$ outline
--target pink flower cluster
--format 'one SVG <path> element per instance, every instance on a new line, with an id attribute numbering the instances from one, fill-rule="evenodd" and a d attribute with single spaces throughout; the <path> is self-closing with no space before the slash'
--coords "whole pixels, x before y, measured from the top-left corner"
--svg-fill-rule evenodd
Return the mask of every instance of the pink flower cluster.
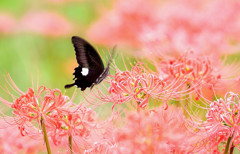
<path id="1" fill-rule="evenodd" d="M 108 94 L 103 93 L 99 90 L 95 96 L 105 102 L 113 102 L 113 109 L 117 104 L 121 104 L 131 102 L 138 108 L 145 108 L 151 101 L 150 99 L 154 100 L 158 102 L 157 105 L 161 102 L 166 102 L 172 99 L 177 99 L 187 95 L 191 95 L 195 96 L 195 99 L 198 100 L 202 97 L 205 97 L 211 99 L 214 97 L 214 93 L 206 94 L 206 91 L 214 91 L 220 94 L 224 92 L 227 84 L 230 86 L 233 81 L 225 77 L 227 73 L 230 78 L 232 73 L 226 70 L 220 62 L 209 57 L 203 56 L 201 58 L 197 56 L 194 52 L 187 52 L 179 56 L 171 57 L 161 57 L 161 60 L 154 59 L 152 64 L 156 69 L 155 73 L 152 69 L 146 67 L 143 63 L 138 63 L 132 67 L 130 71 L 126 68 L 125 72 L 120 70 L 115 65 L 116 74 L 111 76 L 109 81 L 110 85 L 108 89 Z M 232 77 L 234 80 L 236 79 Z"/>
<path id="2" fill-rule="evenodd" d="M 4 145 L 8 146 L 13 142 L 20 142 L 28 139 L 30 146 L 26 145 L 19 148 L 14 149 L 19 152 L 28 150 L 42 151 L 43 147 L 39 145 L 43 138 L 49 154 L 52 151 L 56 152 L 85 153 L 87 154 L 92 153 L 157 153 L 161 151 L 163 153 L 190 153 L 197 152 L 206 153 L 210 152 L 233 151 L 235 147 L 239 149 L 239 123 L 240 119 L 238 113 L 240 109 L 238 95 L 231 92 L 226 93 L 225 100 L 221 99 L 214 101 L 206 100 L 200 93 L 198 97 L 209 107 L 200 106 L 201 102 L 194 102 L 191 98 L 196 90 L 189 90 L 193 83 L 197 82 L 197 87 L 199 88 L 206 83 L 215 85 L 207 79 L 212 78 L 212 70 L 209 61 L 207 61 L 201 65 L 196 61 L 186 60 L 186 64 L 182 58 L 178 59 L 179 65 L 172 61 L 167 65 L 166 61 L 162 60 L 163 67 L 158 68 L 159 71 L 154 73 L 152 70 L 145 68 L 141 62 L 132 67 L 131 71 L 127 70 L 122 72 L 115 66 L 117 73 L 110 78 L 110 83 L 108 94 L 98 91 L 101 97 L 97 97 L 103 104 L 112 102 L 113 106 L 133 101 L 137 107 L 137 112 L 130 112 L 125 110 L 123 114 L 113 114 L 105 120 L 100 120 L 95 111 L 83 104 L 77 104 L 64 95 L 57 89 L 50 89 L 43 86 L 38 87 L 36 93 L 33 88 L 28 88 L 27 92 L 22 92 L 8 75 L 7 82 L 12 90 L 19 96 L 15 96 L 8 88 L 4 90 L 13 98 L 13 102 L 0 98 L 0 101 L 13 109 L 12 116 L 8 116 L 2 113 L 2 117 L 1 128 L 5 128 L 4 122 L 10 127 L 1 131 L 8 133 L 9 129 L 17 127 L 19 131 L 14 134 L 20 140 L 5 140 Z M 207 110 L 206 121 L 202 120 L 197 113 L 192 114 L 191 104 Z M 172 106 L 166 108 L 162 104 L 166 102 L 171 103 L 173 102 L 184 110 L 183 113 L 179 108 Z M 156 102 L 157 104 L 151 108 L 150 102 Z M 96 95 L 92 91 L 89 96 Z M 4 152 L 10 150 L 5 147 Z"/>
<path id="3" fill-rule="evenodd" d="M 12 114 L 10 117 L 4 114 L 3 113 L 2 118 L 1 127 L 3 132 L 7 133 L 13 129 L 10 128 L 19 128 L 17 133 L 15 129 L 14 135 L 19 138 L 20 142 L 31 138 L 30 143 L 33 143 L 30 149 L 35 147 L 41 147 L 40 149 L 36 149 L 35 151 L 44 150 L 39 142 L 42 141 L 42 135 L 50 137 L 44 139 L 46 143 L 49 142 L 48 149 L 52 145 L 54 152 L 60 152 L 58 148 L 64 148 L 66 152 L 78 152 L 82 153 L 86 150 L 94 147 L 94 143 L 102 139 L 103 141 L 108 135 L 107 131 L 111 126 L 111 121 L 107 122 L 100 122 L 95 112 L 91 109 L 82 104 L 76 104 L 71 101 L 68 96 L 62 95 L 61 90 L 55 89 L 50 89 L 43 86 L 39 87 L 36 92 L 31 88 L 25 93 L 20 90 L 8 75 L 8 81 L 9 85 L 19 96 L 15 96 L 6 88 L 6 92 L 13 96 L 14 99 L 13 102 L 8 101 L 0 97 L 1 102 L 13 109 Z M 72 148 L 69 149 L 67 145 L 70 140 Z M 11 144 L 7 142 L 15 142 L 11 140 L 7 140 L 5 144 Z M 25 151 L 28 149 L 27 145 L 22 147 L 22 148 L 26 147 Z M 10 149 L 5 149 L 4 152 L 6 152 Z M 20 153 L 23 149 L 19 148 Z M 6 130 L 5 127 L 10 127 Z M 15 144 L 17 144 L 18 140 L 17 139 Z M 7 125 L 3 125 L 4 122 Z"/>

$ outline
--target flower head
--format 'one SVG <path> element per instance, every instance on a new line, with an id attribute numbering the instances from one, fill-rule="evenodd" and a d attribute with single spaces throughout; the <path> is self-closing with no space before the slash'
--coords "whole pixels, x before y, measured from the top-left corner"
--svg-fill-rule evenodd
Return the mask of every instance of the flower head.
<path id="1" fill-rule="evenodd" d="M 96 125 L 97 125 L 96 116 L 95 112 L 89 108 L 87 108 L 83 105 L 76 105 L 76 106 L 68 108 L 64 110 L 58 112 L 54 115 L 54 119 L 56 119 L 52 124 L 48 126 L 49 132 L 55 144 L 61 144 L 61 142 L 65 139 L 66 141 L 69 136 L 72 136 L 72 138 L 78 137 L 82 139 L 83 140 L 88 138 L 92 130 L 95 129 Z"/>
<path id="2" fill-rule="evenodd" d="M 113 109 L 116 104 L 120 104 L 131 101 L 135 102 L 138 107 L 143 108 L 147 106 L 150 98 L 157 99 L 159 99 L 163 97 L 167 98 L 168 97 L 174 93 L 174 89 L 171 85 L 166 85 L 166 82 L 161 78 L 159 74 L 147 71 L 141 63 L 137 63 L 136 65 L 132 67 L 131 71 L 125 71 L 121 72 L 118 68 L 116 73 L 112 78 L 110 82 L 110 86 L 108 90 L 109 94 L 110 95 L 104 95 L 100 98 L 106 102 L 114 102 Z"/>
<path id="3" fill-rule="evenodd" d="M 224 99 L 221 98 L 216 100 L 211 103 L 206 115 L 206 121 L 197 121 L 195 124 L 193 120 L 191 124 L 195 130 L 199 130 L 197 135 L 201 135 L 203 137 L 202 138 L 198 144 L 197 144 L 201 150 L 203 145 L 207 150 L 209 150 L 218 147 L 222 147 L 222 146 L 226 147 L 227 142 L 231 137 L 231 141 L 230 146 L 236 147 L 236 148 L 240 149 L 240 142 L 239 138 L 240 128 L 240 113 L 239 115 L 240 107 L 240 102 L 239 97 L 237 94 L 230 92 L 226 93 L 226 94 Z"/>
<path id="4" fill-rule="evenodd" d="M 24 135 L 28 134 L 27 129 L 26 127 L 30 127 L 28 126 L 35 127 L 31 124 L 35 123 L 40 124 L 40 122 L 43 118 L 46 124 L 49 124 L 55 121 L 54 116 L 54 115 L 72 104 L 72 103 L 68 101 L 70 99 L 66 96 L 62 95 L 61 91 L 57 89 L 49 89 L 44 86 L 40 86 L 36 92 L 32 89 L 34 88 L 29 88 L 27 92 L 22 92 L 16 85 L 13 81 L 9 75 L 8 77 L 9 81 L 7 81 L 12 89 L 18 94 L 21 96 L 14 96 L 7 90 L 8 93 L 13 96 L 13 102 L 8 101 L 1 98 L 0 99 L 2 102 L 9 106 L 13 109 L 13 116 L 14 120 L 11 121 L 11 123 L 18 126 L 22 135 Z"/>
<path id="5" fill-rule="evenodd" d="M 57 89 L 52 90 L 48 89 L 43 86 L 40 86 L 36 94 L 34 92 L 32 88 L 29 88 L 27 92 L 19 97 L 12 105 L 11 107 L 14 109 L 13 113 L 19 121 L 20 122 L 21 121 L 23 127 L 26 120 L 30 122 L 34 120 L 38 122 L 43 118 L 47 123 L 53 121 L 52 116 L 53 115 L 63 108 L 67 103 L 68 97 L 61 94 L 61 91 Z M 24 130 L 24 127 L 19 130 Z M 43 97 L 41 96 L 44 95 Z"/>
<path id="6" fill-rule="evenodd" d="M 222 76 L 221 72 L 217 71 L 217 67 L 214 67 L 213 61 L 211 61 L 209 57 L 203 56 L 200 57 L 195 54 L 192 52 L 188 52 L 173 58 L 166 58 L 161 61 L 161 62 L 156 64 L 160 72 L 164 73 L 167 77 L 166 78 L 168 82 L 172 82 L 172 80 L 177 80 L 179 85 L 179 89 L 187 89 L 187 91 L 193 91 L 197 92 L 197 100 L 200 96 L 202 87 L 205 87 L 211 89 L 216 86 L 216 85 L 222 77 Z"/>

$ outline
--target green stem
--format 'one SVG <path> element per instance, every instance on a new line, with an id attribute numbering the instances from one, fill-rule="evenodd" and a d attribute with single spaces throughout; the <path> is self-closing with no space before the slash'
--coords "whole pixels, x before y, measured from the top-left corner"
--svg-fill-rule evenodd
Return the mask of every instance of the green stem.
<path id="1" fill-rule="evenodd" d="M 228 139 L 227 144 L 225 149 L 224 154 L 228 154 L 228 153 L 230 146 L 231 141 L 233 137 L 233 135 L 231 135 Z"/>
<path id="2" fill-rule="evenodd" d="M 72 147 L 72 135 L 69 135 L 69 145 L 70 153 L 73 154 Z"/>
<path id="3" fill-rule="evenodd" d="M 234 148 L 235 147 L 232 143 L 232 147 L 230 149 L 230 154 L 233 154 Z"/>
<path id="4" fill-rule="evenodd" d="M 47 135 L 46 128 L 43 117 L 41 117 L 41 120 L 40 120 L 43 133 L 44 137 L 44 139 L 46 146 L 48 154 L 51 154 L 50 144 L 49 143 Z"/>

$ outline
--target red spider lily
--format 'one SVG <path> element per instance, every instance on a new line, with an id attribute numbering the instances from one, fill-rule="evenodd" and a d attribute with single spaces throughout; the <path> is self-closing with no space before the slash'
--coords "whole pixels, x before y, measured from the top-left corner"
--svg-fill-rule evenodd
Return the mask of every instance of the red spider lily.
<path id="1" fill-rule="evenodd" d="M 188 93 L 193 92 L 196 94 L 197 101 L 200 97 L 204 97 L 210 99 L 214 98 L 214 93 L 224 95 L 227 91 L 231 90 L 236 83 L 236 79 L 239 78 L 240 72 L 239 66 L 240 64 L 239 62 L 234 62 L 230 65 L 224 65 L 224 61 L 225 60 L 221 61 L 215 57 L 209 56 L 200 56 L 192 51 L 184 53 L 179 56 L 171 57 L 173 58 L 162 57 L 162 61 L 154 60 L 156 67 L 158 71 L 166 76 L 166 83 L 172 82 L 173 80 L 177 80 L 177 84 L 181 85 L 177 91 L 181 91 L 185 89 Z"/>
<path id="2" fill-rule="evenodd" d="M 62 95 L 60 90 L 56 89 L 52 90 L 47 88 L 41 85 L 35 94 L 32 88 L 29 88 L 27 92 L 19 97 L 11 106 L 14 109 L 13 114 L 18 120 L 17 122 L 20 126 L 20 131 L 23 132 L 25 128 L 24 129 L 24 125 L 26 121 L 30 122 L 34 120 L 36 120 L 36 122 L 40 122 L 41 118 L 43 118 L 44 119 L 46 123 L 50 123 L 53 121 L 52 116 L 55 112 L 57 112 L 66 106 L 68 98 L 67 96 Z M 44 95 L 44 97 L 41 96 Z"/>
<path id="3" fill-rule="evenodd" d="M 25 93 L 20 90 L 8 75 L 9 80 L 10 81 L 6 80 L 9 85 L 16 93 L 20 95 L 15 101 L 16 96 L 13 96 L 8 89 L 4 90 L 9 93 L 14 99 L 14 104 L 1 98 L 0 99 L 2 102 L 9 106 L 13 109 L 13 117 L 9 118 L 8 123 L 13 125 L 17 125 L 22 135 L 28 135 L 32 136 L 34 133 L 39 135 L 40 131 L 42 132 L 48 153 L 52 152 L 51 151 L 50 146 L 47 135 L 46 125 L 50 125 L 57 119 L 54 119 L 54 115 L 62 110 L 66 109 L 72 103 L 68 101 L 69 97 L 62 95 L 60 90 L 56 89 L 52 90 L 48 89 L 44 86 L 39 87 L 36 93 L 34 92 L 33 88 L 29 88 L 27 92 Z M 35 126 L 40 124 L 41 128 L 39 132 Z M 31 131 L 34 130 L 35 132 Z"/>
<path id="4" fill-rule="evenodd" d="M 183 85 L 178 87 L 181 88 L 186 89 L 189 91 L 195 91 L 197 94 L 196 100 L 197 98 L 198 100 L 201 94 L 201 88 L 204 87 L 211 89 L 216 86 L 217 82 L 218 83 L 222 76 L 218 70 L 216 70 L 216 64 L 214 69 L 214 63 L 207 57 L 203 57 L 203 56 L 199 57 L 193 54 L 193 52 L 188 52 L 178 57 L 167 59 L 162 61 L 158 64 L 159 63 L 156 64 L 159 71 L 164 73 L 167 77 L 168 82 L 172 82 L 172 80 L 174 80 L 178 79 L 179 84 Z"/>
<path id="5" fill-rule="evenodd" d="M 125 127 L 116 130 L 115 135 L 116 142 L 117 148 L 115 149 L 116 153 L 127 153 L 125 154 L 132 153 L 186 153 L 191 152 L 193 147 L 191 144 L 193 144 L 195 140 L 184 125 L 184 120 L 181 119 L 183 115 L 179 110 L 170 107 L 167 111 L 161 108 L 155 110 L 151 112 L 142 111 L 137 113 L 133 113 L 127 116 L 127 123 Z"/>
<path id="6" fill-rule="evenodd" d="M 238 95 L 231 92 L 227 92 L 224 99 L 221 98 L 211 103 L 207 113 L 206 116 L 206 121 L 190 121 L 190 125 L 191 127 L 192 125 L 195 130 L 199 130 L 197 135 L 201 135 L 203 137 L 202 138 L 196 146 L 200 149 L 206 148 L 206 150 L 215 149 L 219 149 L 219 147 L 226 147 L 221 150 L 226 150 L 225 152 L 229 151 L 229 149 L 234 149 L 234 147 L 240 149 L 240 142 L 239 138 L 240 128 L 240 116 L 239 112 L 240 108 L 240 102 L 239 97 Z"/>
<path id="7" fill-rule="evenodd" d="M 111 84 L 108 90 L 109 94 L 110 95 L 105 95 L 101 94 L 101 99 L 105 102 L 114 102 L 113 109 L 116 104 L 121 104 L 132 100 L 137 103 L 137 106 L 141 108 L 145 108 L 148 104 L 150 98 L 157 99 L 163 99 L 172 96 L 170 95 L 174 95 L 174 91 L 173 84 L 166 85 L 166 82 L 156 73 L 151 73 L 149 72 L 145 69 L 144 68 L 142 64 L 139 63 L 132 67 L 131 71 L 121 71 L 117 68 L 116 67 L 117 72 L 112 78 L 110 82 Z"/>

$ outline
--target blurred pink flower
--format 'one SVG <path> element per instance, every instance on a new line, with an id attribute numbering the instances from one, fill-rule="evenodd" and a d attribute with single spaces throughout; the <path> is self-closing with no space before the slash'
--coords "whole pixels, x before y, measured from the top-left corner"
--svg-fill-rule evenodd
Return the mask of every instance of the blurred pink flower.
<path id="1" fill-rule="evenodd" d="M 132 113 L 127 116 L 127 124 L 123 128 L 119 128 L 115 133 L 115 138 L 117 146 L 117 150 L 116 153 L 123 153 L 127 154 L 134 153 L 160 153 L 164 154 L 175 153 L 190 153 L 193 149 L 193 145 L 195 140 L 184 125 L 183 115 L 178 109 L 170 107 L 167 111 L 161 108 L 149 112 L 147 111 L 143 111 L 136 113 Z"/>
<path id="2" fill-rule="evenodd" d="M 26 31 L 28 32 L 32 32 L 43 35 L 52 36 L 62 36 L 67 35 L 71 33 L 73 28 L 69 21 L 68 21 L 60 15 L 56 13 L 48 12 L 31 12 L 27 14 L 26 14 L 20 22 L 21 28 L 20 26 L 20 30 Z"/>
<path id="3" fill-rule="evenodd" d="M 121 42 L 125 43 L 129 45 L 133 45 L 140 46 L 138 38 L 140 31 L 146 26 L 150 26 L 158 24 L 158 18 L 156 18 L 157 12 L 157 7 L 153 1 L 139 0 L 127 0 L 129 1 L 122 0 L 118 0 L 114 6 L 113 10 L 107 13 L 98 21 L 91 27 L 88 33 L 90 38 L 94 41 L 101 44 L 109 44 L 113 45 L 118 44 Z"/>
<path id="4" fill-rule="evenodd" d="M 63 3 L 67 1 L 70 1 L 68 0 L 46 0 L 53 3 Z"/>
<path id="5" fill-rule="evenodd" d="M 239 112 L 240 108 L 240 102 L 239 97 L 237 94 L 230 92 L 226 93 L 226 94 L 224 99 L 221 98 L 216 100 L 211 103 L 206 115 L 207 120 L 205 121 L 193 119 L 190 122 L 190 126 L 192 126 L 194 130 L 198 130 L 197 136 L 198 134 L 202 138 L 197 145 L 199 149 L 207 148 L 205 150 L 218 149 L 218 147 L 224 147 L 223 151 L 227 144 L 228 144 L 229 148 L 233 147 L 240 149 L 240 135 L 239 137 L 240 131 L 240 116 Z M 229 143 L 228 142 L 229 139 L 231 139 Z"/>
<path id="6" fill-rule="evenodd" d="M 160 10 L 160 14 L 161 21 L 155 29 L 146 29 L 142 34 L 142 42 L 147 44 L 147 48 L 154 49 L 155 52 L 159 52 L 159 54 L 166 53 L 176 54 L 190 49 L 202 55 L 207 54 L 221 55 L 222 53 L 237 52 L 235 46 L 239 47 L 239 35 L 240 31 L 238 27 L 240 23 L 239 19 L 240 15 L 239 9 L 240 5 L 239 1 L 229 1 L 225 0 L 221 1 L 216 0 L 206 1 L 202 1 L 190 2 L 190 0 L 186 0 L 180 1 L 176 0 L 172 0 L 165 4 Z"/>
<path id="7" fill-rule="evenodd" d="M 36 153 L 40 151 L 43 151 L 44 147 L 43 146 L 43 140 L 37 140 L 32 137 L 26 136 L 22 136 L 18 130 L 18 128 L 17 126 L 13 126 L 6 122 L 6 119 L 1 119 L 0 122 L 0 153 L 13 154 L 20 153 L 31 154 Z"/>
<path id="8" fill-rule="evenodd" d="M 114 44 L 125 43 L 132 46 L 144 47 L 148 56 L 150 52 L 161 54 L 174 54 L 189 50 L 193 50 L 200 54 L 213 53 L 218 55 L 235 51 L 238 51 L 240 38 L 240 31 L 239 27 L 240 23 L 239 19 L 240 15 L 240 2 L 232 0 L 229 1 L 225 0 L 220 1 L 218 0 L 205 1 L 177 0 L 164 1 L 164 2 L 157 1 L 131 0 L 130 2 L 126 0 L 120 0 L 116 2 L 112 11 L 108 12 L 89 29 L 89 36 L 94 42 L 105 44 Z"/>
<path id="9" fill-rule="evenodd" d="M 4 13 L 0 13 L 0 33 L 7 34 L 12 33 L 15 29 L 16 23 L 16 19 L 14 19 L 11 15 Z"/>
<path id="10" fill-rule="evenodd" d="M 117 150 L 116 144 L 113 143 L 108 141 L 109 140 L 101 140 L 103 141 L 97 142 L 95 143 L 92 148 L 89 149 L 84 151 L 84 154 L 115 154 L 116 152 L 116 148 Z"/>
<path id="11" fill-rule="evenodd" d="M 91 129 L 91 132 L 88 138 L 86 138 L 87 143 L 85 146 L 84 154 L 90 154 L 95 153 L 99 154 L 114 153 L 114 151 L 116 148 L 116 143 L 114 137 L 114 129 L 115 131 L 117 127 L 115 123 L 116 122 L 113 122 L 116 117 L 115 118 L 115 113 L 107 119 L 108 120 L 102 121 L 97 120 L 93 123 L 95 123 L 94 129 Z"/>
<path id="12" fill-rule="evenodd" d="M 82 1 L 86 1 L 84 0 L 46 0 L 49 2 L 59 4 L 67 3 L 71 2 Z"/>

